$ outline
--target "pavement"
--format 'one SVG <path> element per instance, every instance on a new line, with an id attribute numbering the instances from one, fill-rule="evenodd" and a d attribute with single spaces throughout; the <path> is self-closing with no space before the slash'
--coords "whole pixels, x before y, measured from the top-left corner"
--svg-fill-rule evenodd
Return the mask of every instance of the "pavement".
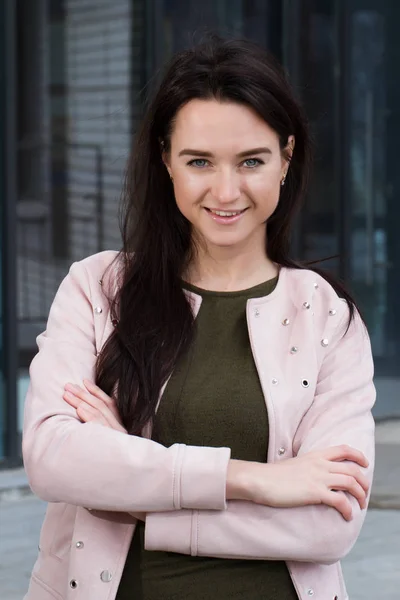
<path id="1" fill-rule="evenodd" d="M 400 510 L 400 419 L 378 423 L 376 427 L 376 462 L 370 504 L 370 508 L 380 508 L 385 509 L 390 508 Z"/>
<path id="2" fill-rule="evenodd" d="M 350 600 L 400 600 L 400 594 L 400 500 L 400 420 L 378 423 L 376 431 L 376 469 L 370 504 L 364 527 L 354 548 L 342 563 Z M 46 504 L 31 494 L 23 469 L 0 471 L 0 600 L 22 600 L 27 589 L 30 573 L 36 558 L 39 534 L 45 511 Z"/>

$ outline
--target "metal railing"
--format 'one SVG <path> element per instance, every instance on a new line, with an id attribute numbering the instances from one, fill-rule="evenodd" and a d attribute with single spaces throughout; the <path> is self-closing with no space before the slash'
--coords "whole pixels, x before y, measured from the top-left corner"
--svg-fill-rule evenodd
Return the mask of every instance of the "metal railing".
<path id="1" fill-rule="evenodd" d="M 32 143 L 21 144 L 18 149 L 20 186 L 17 207 L 17 287 L 18 321 L 27 323 L 45 320 L 53 297 L 62 278 L 72 261 L 104 249 L 104 209 L 102 151 L 98 145 L 62 143 L 58 142 L 51 145 Z"/>

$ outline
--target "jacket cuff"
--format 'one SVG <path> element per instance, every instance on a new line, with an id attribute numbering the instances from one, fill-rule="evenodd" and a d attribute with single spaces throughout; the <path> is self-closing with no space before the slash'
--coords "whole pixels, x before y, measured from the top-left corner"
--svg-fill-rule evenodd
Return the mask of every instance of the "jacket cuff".
<path id="1" fill-rule="evenodd" d="M 177 474 L 180 484 L 174 488 L 179 491 L 179 498 L 174 498 L 176 508 L 222 510 L 227 509 L 226 498 L 226 488 L 227 470 L 231 452 L 230 448 L 221 448 L 186 446 L 182 455 L 180 470 Z"/>
<path id="2" fill-rule="evenodd" d="M 147 513 L 145 524 L 145 533 L 144 546 L 146 551 L 164 551 L 182 554 L 191 555 L 192 537 L 192 516 L 194 511 L 190 510 L 182 510 L 178 511 L 174 511 Z"/>

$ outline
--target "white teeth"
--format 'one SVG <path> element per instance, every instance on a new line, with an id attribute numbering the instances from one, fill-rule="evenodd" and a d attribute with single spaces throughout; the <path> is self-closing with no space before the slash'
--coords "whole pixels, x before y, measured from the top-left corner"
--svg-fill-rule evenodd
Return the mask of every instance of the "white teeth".
<path id="1" fill-rule="evenodd" d="M 217 211 L 211 210 L 211 212 L 219 216 L 225 217 L 234 216 L 235 216 L 241 213 L 242 211 L 231 212 L 223 211 Z"/>

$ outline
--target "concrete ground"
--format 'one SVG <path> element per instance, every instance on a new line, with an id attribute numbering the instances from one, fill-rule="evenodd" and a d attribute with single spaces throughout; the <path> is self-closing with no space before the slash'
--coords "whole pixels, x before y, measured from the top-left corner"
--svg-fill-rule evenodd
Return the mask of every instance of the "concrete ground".
<path id="1" fill-rule="evenodd" d="M 377 455 L 375 476 L 370 505 L 365 524 L 357 543 L 350 554 L 342 563 L 350 600 L 399 600 L 400 594 L 400 421 L 391 421 L 377 425 Z M 45 509 L 45 504 L 30 494 L 25 475 L 22 470 L 0 472 L 0 600 L 22 600 L 26 591 L 31 570 L 36 557 L 39 532 Z"/>

